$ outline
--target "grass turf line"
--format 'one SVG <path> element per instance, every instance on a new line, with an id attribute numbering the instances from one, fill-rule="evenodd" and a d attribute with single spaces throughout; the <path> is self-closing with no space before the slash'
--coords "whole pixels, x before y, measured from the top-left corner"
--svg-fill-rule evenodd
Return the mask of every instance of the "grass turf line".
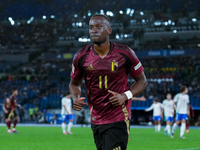
<path id="1" fill-rule="evenodd" d="M 37 149 L 48 150 L 59 150 L 63 149 L 72 150 L 94 150 L 96 149 L 93 138 L 92 132 L 90 128 L 72 128 L 73 135 L 68 135 L 70 134 L 65 135 L 62 133 L 62 129 L 58 127 L 17 127 L 18 133 L 8 134 L 6 128 L 7 127 L 0 127 L 0 150 L 33 150 Z M 190 133 L 186 134 L 185 133 L 186 139 L 179 139 L 180 132 L 179 128 L 176 131 L 173 139 L 166 135 L 166 137 L 162 128 L 160 133 L 154 132 L 154 129 L 131 128 L 128 146 L 127 150 L 161 150 L 182 149 L 200 147 L 199 143 L 200 143 L 199 137 L 200 133 L 200 129 L 190 129 Z"/>

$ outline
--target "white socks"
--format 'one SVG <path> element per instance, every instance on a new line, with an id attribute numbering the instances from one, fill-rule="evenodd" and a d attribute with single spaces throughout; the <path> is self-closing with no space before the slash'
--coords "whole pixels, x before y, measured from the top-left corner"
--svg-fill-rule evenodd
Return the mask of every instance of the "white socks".
<path id="1" fill-rule="evenodd" d="M 70 122 L 68 124 L 68 129 L 67 130 L 68 132 L 71 131 L 71 126 L 72 128 L 73 124 L 74 123 Z"/>
<path id="2" fill-rule="evenodd" d="M 180 136 L 181 138 L 184 134 L 186 127 L 186 123 L 182 123 L 181 125 L 180 132 Z"/>
<path id="3" fill-rule="evenodd" d="M 170 125 L 166 125 L 166 129 L 169 135 L 171 131 L 170 132 L 171 128 L 170 130 Z"/>
<path id="4" fill-rule="evenodd" d="M 66 132 L 66 125 L 67 124 L 63 123 L 61 125 L 63 132 L 63 133 Z"/>
<path id="5" fill-rule="evenodd" d="M 158 124 L 158 132 L 160 132 L 161 126 L 162 125 Z"/>
<path id="6" fill-rule="evenodd" d="M 177 125 L 178 124 L 174 123 L 172 128 L 172 132 L 174 135 L 175 130 L 177 126 Z"/>
<path id="7" fill-rule="evenodd" d="M 156 133 L 157 131 L 160 132 L 161 126 L 162 125 L 156 125 L 154 126 L 155 128 Z"/>
<path id="8" fill-rule="evenodd" d="M 155 127 L 155 131 L 158 131 L 158 126 L 157 125 L 153 126 Z"/>

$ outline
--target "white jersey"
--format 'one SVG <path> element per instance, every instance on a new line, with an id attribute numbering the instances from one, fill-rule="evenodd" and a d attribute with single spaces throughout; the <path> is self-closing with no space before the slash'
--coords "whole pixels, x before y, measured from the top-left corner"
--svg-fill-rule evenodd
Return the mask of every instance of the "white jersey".
<path id="1" fill-rule="evenodd" d="M 173 117 L 173 111 L 174 113 L 173 106 L 174 101 L 173 100 L 169 100 L 165 99 L 162 103 L 163 104 L 164 112 L 165 116 L 172 117 Z"/>
<path id="2" fill-rule="evenodd" d="M 149 111 L 153 109 L 153 116 L 161 116 L 161 110 L 163 106 L 162 105 L 160 102 L 156 102 L 158 103 L 153 103 L 150 107 L 145 110 L 148 111 Z"/>
<path id="3" fill-rule="evenodd" d="M 178 103 L 177 104 L 176 107 L 177 105 L 176 112 L 176 113 L 183 114 L 187 114 L 187 107 L 189 106 L 187 106 L 190 101 L 189 100 L 189 96 L 186 94 L 183 95 L 182 93 L 177 93 L 179 94 L 176 94 L 174 98 L 174 102 Z"/>
<path id="4" fill-rule="evenodd" d="M 62 106 L 61 115 L 67 115 L 67 113 L 64 108 L 64 107 L 65 106 L 67 110 L 69 114 L 72 114 L 71 108 L 72 106 L 71 99 L 66 97 L 63 97 L 62 100 Z M 63 105 L 64 105 L 64 106 L 63 106 Z"/>

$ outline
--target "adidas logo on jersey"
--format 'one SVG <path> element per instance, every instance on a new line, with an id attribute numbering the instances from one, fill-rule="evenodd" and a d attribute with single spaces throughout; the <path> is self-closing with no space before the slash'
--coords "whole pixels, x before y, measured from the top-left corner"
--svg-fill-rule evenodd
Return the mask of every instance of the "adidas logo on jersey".
<path id="1" fill-rule="evenodd" d="M 87 70 L 94 70 L 93 66 L 92 65 L 91 63 L 87 68 Z"/>

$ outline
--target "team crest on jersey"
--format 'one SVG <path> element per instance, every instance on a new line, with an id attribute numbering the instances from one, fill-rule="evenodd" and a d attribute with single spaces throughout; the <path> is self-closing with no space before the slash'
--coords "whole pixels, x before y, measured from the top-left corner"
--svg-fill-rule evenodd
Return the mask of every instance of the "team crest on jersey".
<path id="1" fill-rule="evenodd" d="M 117 63 L 114 59 L 112 63 L 111 61 L 111 70 L 112 72 L 116 72 L 118 68 L 118 61 Z"/>
<path id="2" fill-rule="evenodd" d="M 75 69 L 75 68 L 73 64 L 72 65 L 72 71 L 74 75 Z"/>

